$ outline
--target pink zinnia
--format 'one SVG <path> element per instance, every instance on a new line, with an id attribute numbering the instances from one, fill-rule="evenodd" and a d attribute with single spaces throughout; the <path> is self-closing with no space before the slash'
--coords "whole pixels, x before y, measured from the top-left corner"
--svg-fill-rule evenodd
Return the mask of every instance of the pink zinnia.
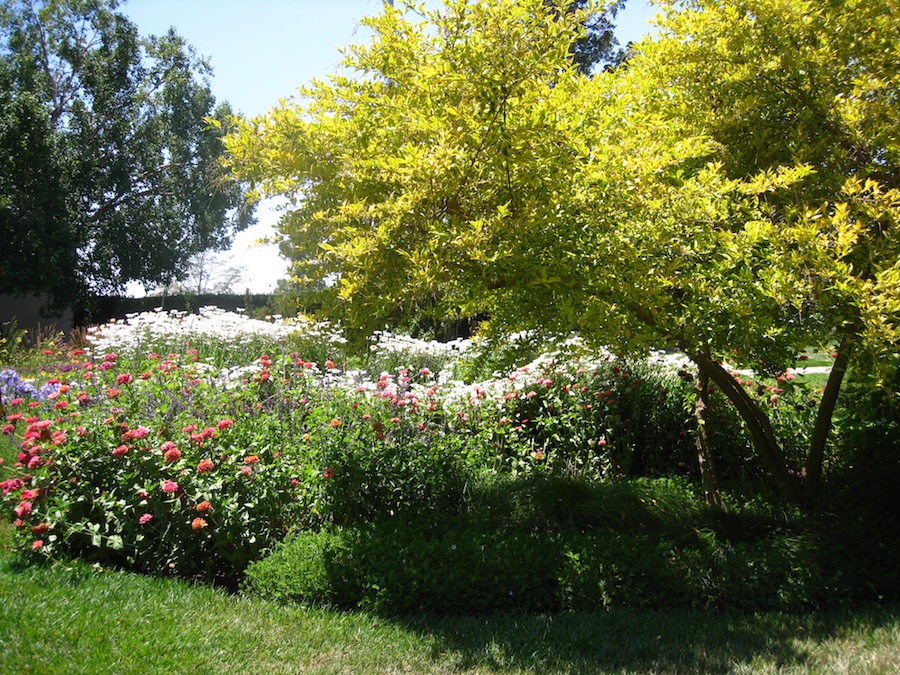
<path id="1" fill-rule="evenodd" d="M 31 512 L 33 504 L 29 501 L 21 501 L 18 505 L 14 510 L 15 513 L 19 518 L 23 518 L 29 515 Z"/>
<path id="2" fill-rule="evenodd" d="M 127 453 L 129 448 L 124 444 L 119 446 L 112 451 L 113 456 L 120 457 Z"/>
<path id="3" fill-rule="evenodd" d="M 252 470 L 250 466 L 244 466 L 240 468 L 240 473 L 246 476 L 248 476 L 252 475 Z"/>
<path id="4" fill-rule="evenodd" d="M 116 381 L 117 385 L 122 385 L 130 383 L 133 379 L 131 374 L 127 373 L 123 373 L 116 376 Z"/>
<path id="5" fill-rule="evenodd" d="M 175 492 L 180 488 L 176 482 L 170 480 L 166 480 L 161 483 L 161 487 L 162 491 L 168 493 L 173 493 Z"/>
<path id="6" fill-rule="evenodd" d="M 139 524 L 143 525 L 147 523 L 152 520 L 153 516 L 153 515 L 149 513 L 144 513 L 139 519 Z"/>
<path id="7" fill-rule="evenodd" d="M 324 479 L 330 479 L 334 477 L 335 473 L 334 469 L 330 467 L 328 467 L 324 469 L 322 474 Z"/>
<path id="8" fill-rule="evenodd" d="M 164 453 L 164 458 L 166 462 L 171 463 L 176 461 L 181 458 L 181 454 L 178 449 L 173 447 Z"/>
<path id="9" fill-rule="evenodd" d="M 197 468 L 197 473 L 205 473 L 213 470 L 215 465 L 211 460 L 207 459 L 203 459 L 198 463 Z"/>
<path id="10" fill-rule="evenodd" d="M 220 431 L 233 425 L 233 420 L 225 418 L 221 420 L 217 423 L 217 427 Z"/>
<path id="11" fill-rule="evenodd" d="M 35 540 L 32 544 L 32 550 L 36 550 L 40 549 L 43 545 L 43 541 L 41 540 Z"/>

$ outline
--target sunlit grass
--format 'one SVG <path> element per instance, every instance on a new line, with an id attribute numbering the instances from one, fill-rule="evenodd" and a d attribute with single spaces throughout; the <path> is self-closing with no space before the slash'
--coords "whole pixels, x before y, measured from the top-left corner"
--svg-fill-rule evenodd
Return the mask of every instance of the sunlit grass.
<path id="1" fill-rule="evenodd" d="M 679 611 L 622 611 L 593 614 L 570 613 L 553 616 L 502 615 L 478 618 L 383 617 L 363 612 L 338 612 L 281 606 L 175 580 L 153 578 L 115 571 L 98 571 L 83 564 L 49 567 L 18 567 L 9 553 L 2 553 L 0 567 L 0 672 L 95 673 L 151 673 L 174 672 L 219 673 L 724 673 L 894 673 L 900 671 L 900 619 L 894 609 L 798 616 L 777 614 L 741 615 Z"/>

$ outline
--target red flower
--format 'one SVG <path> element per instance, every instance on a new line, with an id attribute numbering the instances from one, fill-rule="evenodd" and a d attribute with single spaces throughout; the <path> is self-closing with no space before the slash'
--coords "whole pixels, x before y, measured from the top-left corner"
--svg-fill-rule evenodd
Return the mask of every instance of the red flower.
<path id="1" fill-rule="evenodd" d="M 330 467 L 328 467 L 323 470 L 322 474 L 323 478 L 327 479 L 331 479 L 334 477 L 335 473 L 334 469 Z"/>
<path id="2" fill-rule="evenodd" d="M 176 461 L 181 458 L 181 453 L 175 446 L 164 453 L 164 459 L 167 463 L 171 463 Z"/>
<path id="3" fill-rule="evenodd" d="M 220 431 L 233 425 L 234 424 L 233 420 L 225 418 L 221 420 L 217 423 L 217 427 Z"/>
<path id="4" fill-rule="evenodd" d="M 47 533 L 50 528 L 48 523 L 44 522 L 32 526 L 31 530 L 33 534 L 37 535 L 41 535 Z"/>
<path id="5" fill-rule="evenodd" d="M 211 460 L 207 459 L 203 459 L 198 463 L 197 468 L 197 473 L 205 473 L 213 470 L 215 465 Z"/>

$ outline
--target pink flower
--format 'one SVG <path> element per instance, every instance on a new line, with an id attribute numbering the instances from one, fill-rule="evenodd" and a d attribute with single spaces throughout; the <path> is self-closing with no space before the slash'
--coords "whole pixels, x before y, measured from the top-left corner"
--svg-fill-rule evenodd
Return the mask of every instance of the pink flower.
<path id="1" fill-rule="evenodd" d="M 143 525 L 149 522 L 153 519 L 153 515 L 149 513 L 144 513 L 139 519 L 139 524 Z"/>
<path id="2" fill-rule="evenodd" d="M 24 518 L 30 514 L 33 506 L 32 502 L 28 501 L 21 501 L 18 505 L 14 510 L 15 514 L 20 518 Z"/>
<path id="3" fill-rule="evenodd" d="M 35 540 L 32 544 L 32 550 L 36 550 L 40 549 L 43 545 L 43 541 L 41 540 Z"/>
<path id="4" fill-rule="evenodd" d="M 161 488 L 163 492 L 168 493 L 173 493 L 175 492 L 180 488 L 176 482 L 170 480 L 166 480 L 161 483 Z"/>
<path id="5" fill-rule="evenodd" d="M 116 381 L 117 385 L 124 385 L 130 383 L 133 379 L 131 374 L 127 373 L 123 373 L 116 376 Z"/>
<path id="6" fill-rule="evenodd" d="M 112 451 L 112 455 L 115 457 L 120 457 L 126 454 L 129 450 L 128 446 L 123 444 L 119 446 Z"/>
<path id="7" fill-rule="evenodd" d="M 164 459 L 167 463 L 171 463 L 177 461 L 181 458 L 181 452 L 177 448 L 173 447 L 164 453 Z"/>
<path id="8" fill-rule="evenodd" d="M 197 468 L 197 473 L 205 473 L 213 470 L 215 465 L 211 460 L 207 459 L 203 459 L 198 463 Z"/>
<path id="9" fill-rule="evenodd" d="M 15 428 L 13 424 L 7 424 L 3 427 L 2 432 L 3 434 L 8 435 L 12 434 Z"/>
<path id="10" fill-rule="evenodd" d="M 240 468 L 240 473 L 245 476 L 249 476 L 252 475 L 252 468 L 249 466 L 244 466 Z"/>
<path id="11" fill-rule="evenodd" d="M 191 526 L 193 530 L 198 530 L 207 527 L 208 525 L 207 521 L 203 518 L 197 517 L 191 522 Z"/>
<path id="12" fill-rule="evenodd" d="M 330 359 L 325 361 L 325 368 L 328 369 L 335 369 L 336 367 L 335 363 L 331 360 Z"/>
<path id="13" fill-rule="evenodd" d="M 227 418 L 221 420 L 217 423 L 217 427 L 220 431 L 226 429 L 234 424 L 233 420 Z"/>

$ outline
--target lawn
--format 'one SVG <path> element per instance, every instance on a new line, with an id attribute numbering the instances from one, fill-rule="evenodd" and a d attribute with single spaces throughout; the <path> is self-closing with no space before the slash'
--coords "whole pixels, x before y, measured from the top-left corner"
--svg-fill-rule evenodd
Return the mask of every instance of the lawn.
<path id="1" fill-rule="evenodd" d="M 364 612 L 342 612 L 283 606 L 181 581 L 92 568 L 82 563 L 44 567 L 21 567 L 7 550 L 0 559 L 0 672 L 70 673 L 511 673 L 895 673 L 900 671 L 900 614 L 897 607 L 800 615 L 778 614 L 737 614 L 689 611 L 631 611 L 545 615 L 504 614 L 478 618 L 405 616 L 386 617 Z"/>

